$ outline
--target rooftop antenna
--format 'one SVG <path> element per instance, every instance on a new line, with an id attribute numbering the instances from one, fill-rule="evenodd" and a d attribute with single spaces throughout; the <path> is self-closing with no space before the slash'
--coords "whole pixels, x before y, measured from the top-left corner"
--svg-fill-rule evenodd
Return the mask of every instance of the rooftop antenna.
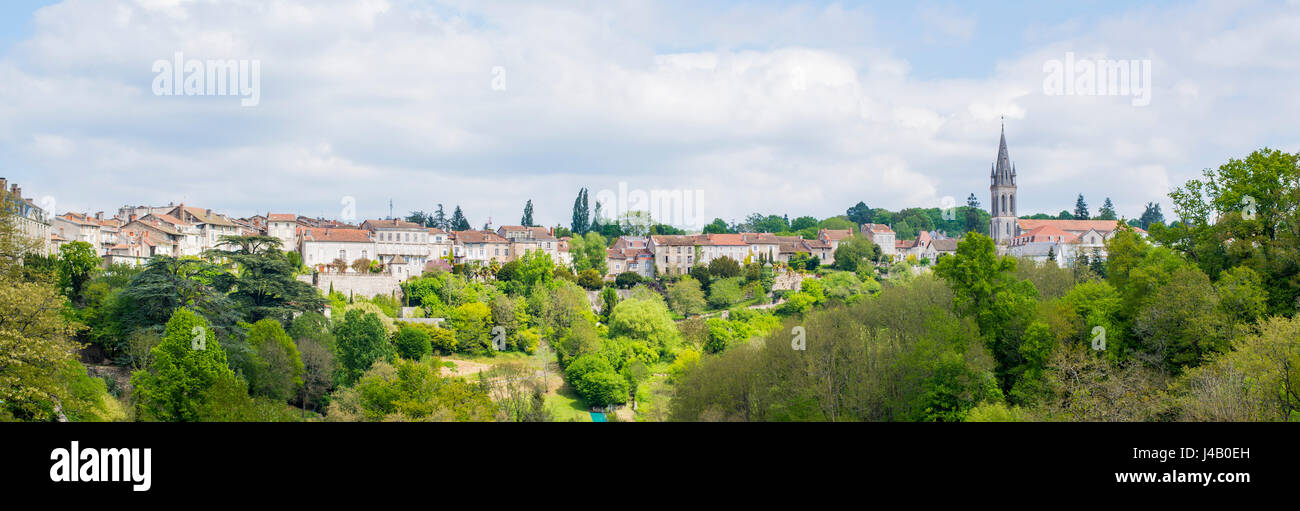
<path id="1" fill-rule="evenodd" d="M 394 219 L 393 212 L 393 203 L 391 197 L 389 202 L 390 210 L 390 214 L 388 218 L 390 220 Z"/>

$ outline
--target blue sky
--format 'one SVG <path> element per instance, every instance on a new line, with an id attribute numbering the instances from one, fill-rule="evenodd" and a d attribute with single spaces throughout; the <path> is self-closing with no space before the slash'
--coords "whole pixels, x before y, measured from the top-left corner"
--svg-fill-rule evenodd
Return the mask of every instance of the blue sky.
<path id="1" fill-rule="evenodd" d="M 354 199 L 359 217 L 386 216 L 390 198 L 398 212 L 461 204 L 474 224 L 515 222 L 528 198 L 543 224 L 566 223 L 577 188 L 699 191 L 705 216 L 737 220 L 752 212 L 827 217 L 861 200 L 876 208 L 935 207 L 974 193 L 984 203 L 1002 116 L 1021 179 L 1020 213 L 1061 211 L 1081 192 L 1095 208 L 1110 196 L 1122 215 L 1137 216 L 1147 201 L 1167 202 L 1167 191 L 1210 167 L 1264 146 L 1300 151 L 1291 112 L 1300 111 L 1297 95 L 1300 0 L 1167 2 L 593 2 L 342 0 L 223 1 L 155 0 L 20 1 L 0 2 L 0 174 L 64 211 L 114 211 L 120 206 L 184 201 L 242 216 L 270 211 L 338 216 L 343 199 Z M 235 97 L 156 95 L 152 65 L 179 52 L 192 59 L 259 61 L 259 104 L 244 108 Z M 1129 97 L 1050 94 L 1045 69 L 1068 55 L 1096 62 L 1149 62 L 1150 104 L 1137 107 Z"/>

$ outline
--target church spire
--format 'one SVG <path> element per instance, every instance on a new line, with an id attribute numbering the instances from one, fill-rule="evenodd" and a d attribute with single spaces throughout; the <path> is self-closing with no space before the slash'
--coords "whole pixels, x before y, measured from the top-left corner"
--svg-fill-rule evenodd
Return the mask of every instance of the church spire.
<path id="1" fill-rule="evenodd" d="M 1003 125 L 1000 139 L 995 172 L 999 179 L 1004 179 L 1008 178 L 1012 173 L 1012 169 L 1009 158 L 1005 135 L 1005 125 Z"/>

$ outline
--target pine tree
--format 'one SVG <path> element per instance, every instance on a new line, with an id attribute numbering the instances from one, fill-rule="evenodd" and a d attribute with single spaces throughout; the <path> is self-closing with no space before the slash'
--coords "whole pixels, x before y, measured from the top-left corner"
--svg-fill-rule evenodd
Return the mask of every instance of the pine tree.
<path id="1" fill-rule="evenodd" d="M 524 208 L 523 215 L 521 219 L 521 225 L 525 227 L 533 227 L 533 205 L 531 199 L 529 199 L 526 204 Z"/>
<path id="2" fill-rule="evenodd" d="M 1099 212 L 1098 219 L 1105 220 L 1116 220 L 1117 218 L 1111 199 L 1107 196 Z"/>
<path id="3" fill-rule="evenodd" d="M 1145 230 L 1149 229 L 1150 225 L 1157 223 L 1164 224 L 1164 217 L 1160 210 L 1160 205 L 1156 202 L 1149 202 L 1146 206 L 1144 211 L 1138 221 L 1140 227 Z"/>
<path id="4" fill-rule="evenodd" d="M 436 212 L 430 220 L 431 226 L 439 229 L 446 230 L 450 227 L 447 217 L 446 217 L 443 205 L 439 202 Z"/>
<path id="5" fill-rule="evenodd" d="M 462 231 L 468 230 L 471 228 L 469 223 L 462 211 L 461 207 L 457 205 L 453 213 L 450 223 L 451 230 Z"/>
<path id="6" fill-rule="evenodd" d="M 1077 199 L 1073 216 L 1075 220 L 1088 220 L 1090 217 L 1087 204 L 1084 199 L 1084 195 L 1080 194 Z"/>

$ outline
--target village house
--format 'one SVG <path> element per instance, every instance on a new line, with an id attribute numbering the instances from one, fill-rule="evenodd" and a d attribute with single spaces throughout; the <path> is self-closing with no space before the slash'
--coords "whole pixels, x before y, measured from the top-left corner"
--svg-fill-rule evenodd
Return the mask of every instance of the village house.
<path id="1" fill-rule="evenodd" d="M 427 228 L 431 259 L 446 259 L 454 253 L 454 246 L 451 233 L 442 229 L 436 228 Z"/>
<path id="2" fill-rule="evenodd" d="M 301 223 L 296 215 L 292 214 L 282 214 L 268 213 L 265 218 L 265 226 L 264 231 L 267 236 L 275 237 L 281 241 L 282 249 L 288 251 L 296 251 L 299 246 L 301 230 L 305 225 Z"/>
<path id="3" fill-rule="evenodd" d="M 387 268 L 388 273 L 402 280 L 421 275 L 430 254 L 429 234 L 428 229 L 419 224 L 402 220 L 390 219 L 386 220 L 368 220 L 362 223 L 362 229 L 370 231 L 374 240 L 377 260 Z"/>
<path id="4" fill-rule="evenodd" d="M 1039 261 L 1054 259 L 1059 266 L 1067 268 L 1075 259 L 1085 255 L 1089 257 L 1107 257 L 1105 243 L 1118 232 L 1119 224 L 1118 220 L 1094 220 L 1018 219 L 1018 227 L 1020 234 L 1013 238 L 1006 248 L 1007 254 Z M 1140 235 L 1146 236 L 1146 232 L 1140 228 L 1130 227 Z"/>
<path id="5" fill-rule="evenodd" d="M 895 250 L 897 243 L 896 234 L 890 226 L 883 224 L 867 223 L 860 227 L 862 235 L 869 239 L 881 249 L 882 255 L 891 257 L 897 257 Z"/>
<path id="6" fill-rule="evenodd" d="M 655 274 L 654 266 L 654 254 L 649 248 L 650 238 L 642 236 L 626 236 L 618 238 L 615 242 L 607 251 L 606 258 L 609 278 L 615 278 L 619 273 L 632 272 L 644 278 L 654 278 Z"/>
<path id="7" fill-rule="evenodd" d="M 184 221 L 167 213 L 151 213 L 139 219 L 152 226 L 165 226 L 175 239 L 175 257 L 190 256 L 199 256 L 208 248 L 204 241 L 205 237 L 200 227 Z"/>
<path id="8" fill-rule="evenodd" d="M 696 261 L 696 236 L 686 235 L 652 235 L 650 239 L 648 248 L 654 255 L 654 261 L 653 265 L 657 275 L 680 275 L 688 273 Z"/>
<path id="9" fill-rule="evenodd" d="M 20 185 L 8 183 L 7 179 L 0 177 L 0 194 L 14 206 L 18 231 L 30 238 L 38 241 L 40 246 L 36 249 L 45 254 L 54 253 L 55 247 L 52 236 L 50 216 L 53 212 L 48 212 L 29 199 L 22 196 L 22 191 Z M 5 190 L 6 185 L 10 187 L 6 195 Z"/>
<path id="10" fill-rule="evenodd" d="M 111 249 L 109 253 L 125 256 L 141 255 L 147 253 L 149 257 L 160 255 L 178 257 L 182 256 L 180 247 L 187 236 L 173 227 L 151 215 L 141 218 L 129 218 L 129 222 L 120 228 L 120 242 Z"/>
<path id="11" fill-rule="evenodd" d="M 166 214 L 196 227 L 199 233 L 200 252 L 215 248 L 219 245 L 222 236 L 238 236 L 242 234 L 242 228 L 230 219 L 209 209 L 194 207 L 188 207 L 181 203 Z"/>
<path id="12" fill-rule="evenodd" d="M 491 231 L 485 230 L 467 230 L 463 231 L 453 231 L 455 260 L 456 264 L 471 262 L 487 263 L 494 260 L 503 263 L 509 261 L 512 257 L 510 244 L 508 240 Z"/>
<path id="13" fill-rule="evenodd" d="M 753 262 L 758 262 L 760 259 L 766 261 L 775 261 L 780 250 L 780 242 L 776 236 L 770 233 L 741 233 L 742 240 L 749 246 L 749 251 L 748 258 Z"/>
<path id="14" fill-rule="evenodd" d="M 496 234 L 511 243 L 513 257 L 518 258 L 530 251 L 539 250 L 550 256 L 553 262 L 559 260 L 559 240 L 553 236 L 553 232 L 546 227 L 502 226 L 497 229 Z"/>
<path id="15" fill-rule="evenodd" d="M 362 229 L 304 228 L 299 250 L 302 255 L 305 264 L 319 272 L 338 271 L 330 267 L 339 259 L 349 265 L 359 259 L 372 259 L 376 253 L 376 245 L 371 231 Z M 353 271 L 350 267 L 343 272 Z"/>

